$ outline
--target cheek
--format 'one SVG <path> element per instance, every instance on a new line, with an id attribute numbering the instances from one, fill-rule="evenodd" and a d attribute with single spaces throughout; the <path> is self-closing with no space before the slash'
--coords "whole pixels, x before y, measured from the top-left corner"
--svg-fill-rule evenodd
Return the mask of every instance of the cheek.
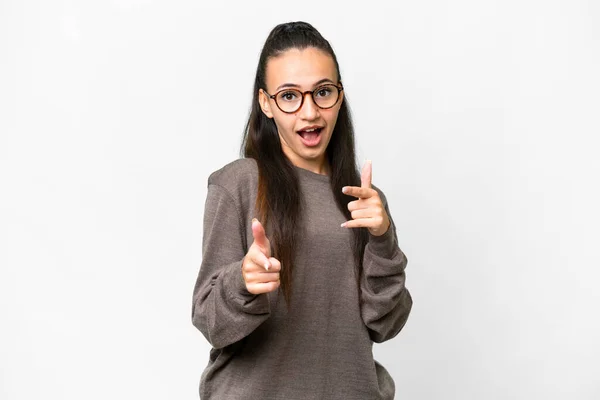
<path id="1" fill-rule="evenodd" d="M 339 108 L 338 110 L 331 110 L 331 112 L 324 115 L 324 117 L 326 120 L 328 125 L 332 127 L 336 124 L 339 112 Z"/>
<path id="2" fill-rule="evenodd" d="M 274 120 L 280 134 L 290 135 L 295 133 L 294 127 L 295 125 L 295 118 L 287 116 L 282 116 L 278 115 L 274 116 Z"/>

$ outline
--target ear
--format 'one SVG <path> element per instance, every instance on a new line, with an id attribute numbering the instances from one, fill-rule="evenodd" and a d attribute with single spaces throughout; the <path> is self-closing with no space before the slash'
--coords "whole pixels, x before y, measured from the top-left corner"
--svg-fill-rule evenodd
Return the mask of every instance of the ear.
<path id="1" fill-rule="evenodd" d="M 273 118 L 273 114 L 271 110 L 269 99 L 262 89 L 259 89 L 258 98 L 259 104 L 263 113 L 269 118 Z"/>

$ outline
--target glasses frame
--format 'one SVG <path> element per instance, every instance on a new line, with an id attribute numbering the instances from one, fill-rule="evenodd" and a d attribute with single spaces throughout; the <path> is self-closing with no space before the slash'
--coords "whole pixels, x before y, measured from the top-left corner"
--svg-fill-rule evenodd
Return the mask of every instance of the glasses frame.
<path id="1" fill-rule="evenodd" d="M 274 100 L 277 106 L 283 113 L 290 114 L 294 113 L 301 109 L 305 100 L 306 94 L 310 93 L 312 100 L 315 105 L 321 109 L 328 109 L 332 108 L 337 105 L 340 99 L 342 91 L 344 90 L 343 86 L 341 82 L 337 84 L 330 83 L 319 86 L 313 90 L 309 90 L 303 92 L 298 89 L 294 88 L 285 88 L 279 91 L 272 95 L 267 92 L 264 88 L 262 90 L 269 98 Z M 290 111 L 284 111 L 278 103 L 277 98 L 278 94 L 285 91 L 289 91 L 293 90 L 301 93 L 301 101 L 297 109 Z M 319 106 L 315 100 L 315 93 L 319 90 L 328 86 L 334 86 L 338 88 L 338 95 L 336 100 L 331 107 L 323 107 Z"/>

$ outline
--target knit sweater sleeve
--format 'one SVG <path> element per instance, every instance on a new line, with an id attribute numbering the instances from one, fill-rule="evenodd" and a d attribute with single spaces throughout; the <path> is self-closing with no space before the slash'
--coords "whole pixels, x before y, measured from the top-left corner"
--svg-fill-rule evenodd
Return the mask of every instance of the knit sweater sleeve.
<path id="1" fill-rule="evenodd" d="M 412 298 L 405 284 L 405 270 L 407 263 L 407 258 L 398 245 L 395 225 L 391 216 L 385 196 L 378 188 L 386 212 L 390 220 L 390 226 L 386 232 L 380 236 L 369 235 L 369 240 L 365 248 L 363 259 L 363 269 L 360 282 L 361 296 L 361 316 L 368 329 L 371 338 L 375 343 L 380 343 L 395 337 L 405 325 L 412 307 Z"/>
<path id="2" fill-rule="evenodd" d="M 199 272 L 193 292 L 192 321 L 214 348 L 221 348 L 238 341 L 248 335 L 270 316 L 270 306 L 266 292 L 256 295 L 247 291 L 241 269 L 246 252 L 244 247 L 244 225 L 240 210 L 231 194 L 225 187 L 209 182 L 205 205 L 203 229 L 202 260 Z"/>

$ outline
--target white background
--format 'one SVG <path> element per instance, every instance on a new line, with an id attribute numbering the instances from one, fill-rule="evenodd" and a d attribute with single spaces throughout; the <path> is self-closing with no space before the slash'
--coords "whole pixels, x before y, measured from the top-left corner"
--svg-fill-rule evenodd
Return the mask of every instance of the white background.
<path id="1" fill-rule="evenodd" d="M 396 339 L 374 346 L 375 356 L 395 378 L 398 399 L 600 399 L 599 211 L 600 5 L 599 1 L 482 0 L 375 2 L 258 2 L 143 1 L 0 1 L 0 398 L 4 400 L 37 399 L 197 399 L 199 378 L 208 360 L 209 344 L 191 323 L 191 294 L 201 260 L 202 220 L 208 174 L 240 156 L 238 151 L 250 105 L 252 85 L 259 53 L 270 30 L 280 22 L 305 19 L 321 31 L 336 51 L 356 126 L 359 160 L 373 159 L 373 182 L 387 194 L 402 250 L 408 255 L 407 282 L 415 303 L 408 323 Z"/>

